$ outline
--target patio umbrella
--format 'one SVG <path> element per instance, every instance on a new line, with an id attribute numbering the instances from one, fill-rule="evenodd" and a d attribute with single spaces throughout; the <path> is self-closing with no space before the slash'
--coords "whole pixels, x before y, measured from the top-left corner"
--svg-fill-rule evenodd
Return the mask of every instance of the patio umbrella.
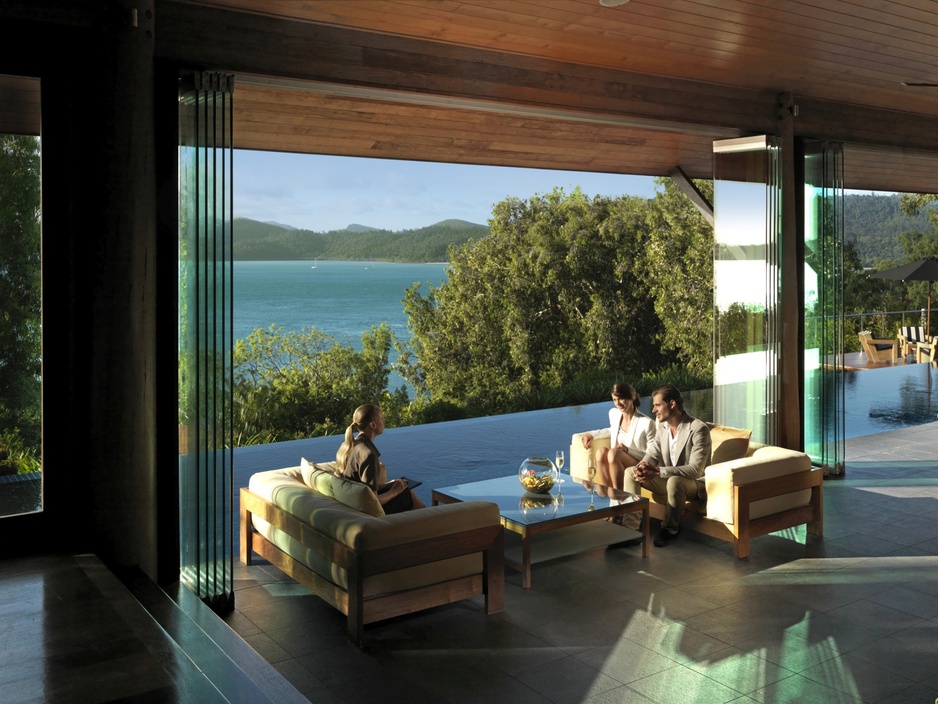
<path id="1" fill-rule="evenodd" d="M 907 281 L 924 281 L 928 282 L 926 325 L 926 335 L 930 335 L 931 297 L 932 282 L 938 280 L 938 258 L 929 257 L 872 274 L 872 278 Z"/>

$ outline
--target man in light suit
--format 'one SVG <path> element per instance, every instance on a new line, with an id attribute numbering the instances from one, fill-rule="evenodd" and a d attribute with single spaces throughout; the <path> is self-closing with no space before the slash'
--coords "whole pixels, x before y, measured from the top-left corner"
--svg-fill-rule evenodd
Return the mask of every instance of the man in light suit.
<path id="1" fill-rule="evenodd" d="M 681 392 L 671 384 L 656 389 L 652 394 L 652 410 L 659 422 L 654 437 L 648 444 L 644 457 L 636 466 L 626 471 L 624 490 L 638 495 L 643 487 L 649 489 L 655 496 L 655 500 L 661 503 L 666 495 L 667 507 L 660 531 L 653 541 L 656 547 L 666 547 L 677 534 L 685 501 L 705 497 L 704 472 L 711 458 L 711 441 L 709 425 L 685 413 Z"/>

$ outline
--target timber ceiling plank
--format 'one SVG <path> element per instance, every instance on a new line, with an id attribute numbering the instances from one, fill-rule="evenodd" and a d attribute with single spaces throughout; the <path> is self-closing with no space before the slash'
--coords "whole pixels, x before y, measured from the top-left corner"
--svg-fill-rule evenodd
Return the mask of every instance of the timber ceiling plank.
<path id="1" fill-rule="evenodd" d="M 775 132 L 777 95 L 790 92 L 802 110 L 795 122 L 796 134 L 847 142 L 848 187 L 924 191 L 936 188 L 932 174 L 938 173 L 938 142 L 933 125 L 938 115 L 938 89 L 909 88 L 902 81 L 938 81 L 938 14 L 934 0 L 779 0 L 634 0 L 618 8 L 604 8 L 595 0 L 410 0 L 157 0 L 158 17 L 168 17 L 172 45 L 163 48 L 166 56 L 184 63 L 195 61 L 235 73 L 241 148 L 309 151 L 415 159 L 664 175 L 679 165 L 693 178 L 710 177 L 712 138 Z M 266 95 L 240 82 L 246 73 L 360 89 L 358 95 L 300 98 L 303 91 L 277 85 Z M 369 90 L 408 96 L 404 101 L 368 99 Z M 198 47 L 207 23 L 214 22 L 211 48 Z M 448 110 L 436 103 L 452 101 Z"/>

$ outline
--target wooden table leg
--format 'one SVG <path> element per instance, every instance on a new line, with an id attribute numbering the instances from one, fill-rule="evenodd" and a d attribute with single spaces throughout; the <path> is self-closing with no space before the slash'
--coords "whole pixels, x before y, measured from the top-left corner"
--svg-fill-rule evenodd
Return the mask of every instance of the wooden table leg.
<path id="1" fill-rule="evenodd" d="M 531 536 L 526 532 L 522 534 L 522 584 L 523 588 L 527 589 L 531 587 Z"/>

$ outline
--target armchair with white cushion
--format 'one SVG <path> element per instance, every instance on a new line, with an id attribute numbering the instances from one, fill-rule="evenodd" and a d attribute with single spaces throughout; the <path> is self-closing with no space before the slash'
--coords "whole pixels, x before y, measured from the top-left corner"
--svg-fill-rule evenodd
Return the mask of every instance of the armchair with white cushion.
<path id="1" fill-rule="evenodd" d="M 823 537 L 823 470 L 813 468 L 809 456 L 802 452 L 750 441 L 751 431 L 710 424 L 712 443 L 711 463 L 705 471 L 706 498 L 688 502 L 681 520 L 682 526 L 732 543 L 736 558 L 749 557 L 751 539 L 800 525 L 806 525 L 806 533 Z M 587 467 L 590 453 L 608 446 L 608 438 L 595 438 L 589 451 L 582 446 L 582 432 L 573 435 L 570 447 L 570 473 L 574 479 L 588 479 Z M 650 516 L 660 520 L 664 518 L 666 498 L 644 490 L 642 494 L 651 499 Z"/>

